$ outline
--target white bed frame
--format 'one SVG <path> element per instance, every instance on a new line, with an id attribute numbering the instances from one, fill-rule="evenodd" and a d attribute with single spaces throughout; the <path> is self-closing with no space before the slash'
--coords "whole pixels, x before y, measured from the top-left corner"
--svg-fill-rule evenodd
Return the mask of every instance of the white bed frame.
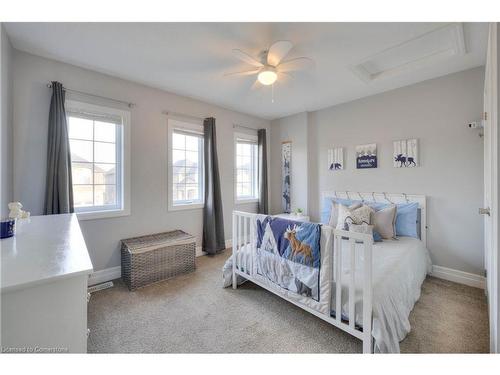
<path id="1" fill-rule="evenodd" d="M 238 275 L 272 292 L 303 309 L 363 341 L 363 353 L 373 353 L 372 330 L 372 239 L 370 235 L 355 233 L 324 226 L 324 230 L 330 230 L 332 235 L 331 248 L 321 250 L 333 252 L 331 258 L 331 279 L 328 285 L 328 313 L 324 314 L 295 300 L 290 299 L 269 287 L 258 278 L 254 259 L 256 248 L 256 236 L 252 222 L 257 214 L 238 211 L 233 211 L 232 242 L 232 283 L 233 289 L 237 289 L 237 279 Z M 362 243 L 364 258 L 363 298 L 362 331 L 355 326 L 355 273 L 351 272 L 349 277 L 348 292 L 348 322 L 342 320 L 342 292 L 341 251 L 333 251 L 341 248 L 342 237 L 348 238 L 350 249 L 350 270 L 355 269 L 355 254 L 354 249 L 356 241 Z M 327 191 L 322 194 L 322 198 L 331 197 L 370 201 L 394 203 L 417 202 L 421 211 L 421 240 L 426 244 L 426 197 L 422 195 L 392 194 L 384 193 L 370 193 Z M 330 317 L 332 293 L 335 287 L 336 304 L 335 308 L 336 318 Z M 242 248 L 250 243 L 251 256 L 242 256 Z"/>

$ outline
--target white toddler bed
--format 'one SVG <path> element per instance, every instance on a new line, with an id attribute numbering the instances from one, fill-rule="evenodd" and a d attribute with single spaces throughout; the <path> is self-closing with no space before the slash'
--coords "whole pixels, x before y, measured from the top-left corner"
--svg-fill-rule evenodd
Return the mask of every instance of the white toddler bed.
<path id="1" fill-rule="evenodd" d="M 239 280 L 249 280 L 274 293 L 358 338 L 363 341 L 363 353 L 378 352 L 399 353 L 399 342 L 410 332 L 409 315 L 420 294 L 421 285 L 431 267 L 430 257 L 424 241 L 425 237 L 425 197 L 421 196 L 392 195 L 383 194 L 384 198 L 397 203 L 397 197 L 419 202 L 422 239 L 404 237 L 394 240 L 373 243 L 371 236 L 336 229 L 323 225 L 321 229 L 321 247 L 320 298 L 316 300 L 287 290 L 258 274 L 256 263 L 255 221 L 266 216 L 236 211 L 233 214 L 233 255 L 225 267 L 225 282 L 230 281 L 236 290 Z M 376 197 L 373 192 L 369 197 Z M 340 310 L 342 314 L 335 314 Z M 342 194 L 337 192 L 335 196 Z"/>

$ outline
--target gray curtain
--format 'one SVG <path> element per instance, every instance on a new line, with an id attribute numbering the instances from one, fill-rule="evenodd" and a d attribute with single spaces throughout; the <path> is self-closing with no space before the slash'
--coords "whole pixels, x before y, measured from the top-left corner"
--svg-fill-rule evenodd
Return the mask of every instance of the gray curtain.
<path id="1" fill-rule="evenodd" d="M 268 214 L 268 192 L 267 169 L 267 154 L 266 133 L 266 129 L 259 129 L 257 135 L 258 133 L 258 147 L 259 167 L 258 171 L 259 175 L 259 194 L 258 213 L 263 214 Z"/>
<path id="2" fill-rule="evenodd" d="M 204 160 L 205 182 L 205 199 L 203 213 L 203 241 L 202 246 L 204 251 L 212 255 L 224 249 L 225 245 L 224 227 L 222 205 L 216 141 L 216 127 L 214 118 L 206 118 L 204 121 Z"/>
<path id="3" fill-rule="evenodd" d="M 63 86 L 60 82 L 52 82 L 52 97 L 50 105 L 50 109 L 48 125 L 48 138 L 47 157 L 46 182 L 44 213 L 45 215 L 56 214 L 70 213 L 74 212 L 73 201 L 70 147 L 69 145 L 68 130 L 64 103 L 65 97 Z"/>

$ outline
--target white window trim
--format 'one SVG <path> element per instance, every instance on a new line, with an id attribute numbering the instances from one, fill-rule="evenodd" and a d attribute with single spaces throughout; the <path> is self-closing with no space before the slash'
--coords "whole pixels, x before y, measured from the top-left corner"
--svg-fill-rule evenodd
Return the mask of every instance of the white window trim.
<path id="1" fill-rule="evenodd" d="M 175 118 L 168 118 L 167 154 L 168 173 L 167 178 L 168 211 L 192 210 L 204 208 L 204 188 L 205 190 L 204 181 L 204 159 L 201 166 L 202 170 L 202 192 L 201 192 L 203 203 L 173 204 L 173 187 L 172 183 L 173 179 L 172 150 L 172 142 L 174 129 L 181 129 L 187 131 L 191 131 L 202 136 L 204 133 L 203 125 L 194 123 L 190 120 L 179 119 Z M 184 123 L 181 127 L 175 125 L 172 120 Z M 201 152 L 205 152 L 203 148 Z"/>
<path id="2" fill-rule="evenodd" d="M 234 159 L 233 178 L 233 190 L 234 202 L 236 205 L 240 205 L 254 203 L 258 203 L 260 198 L 238 198 L 237 193 L 237 160 L 236 151 L 238 138 L 239 139 L 245 140 L 257 143 L 258 139 L 257 135 L 255 135 L 244 133 L 238 133 L 234 132 L 234 140 L 233 145 L 234 143 L 233 155 Z M 257 187 L 257 195 L 259 195 L 258 188 L 260 182 L 256 181 Z"/>
<path id="3" fill-rule="evenodd" d="M 130 128 L 130 112 L 115 108 L 101 106 L 73 100 L 65 100 L 65 110 L 78 109 L 88 110 L 89 112 L 109 114 L 117 115 L 121 117 L 123 122 L 122 137 L 122 154 L 121 169 L 122 179 L 121 194 L 122 200 L 120 209 L 97 211 L 91 211 L 79 212 L 75 211 L 79 220 L 91 220 L 118 217 L 127 216 L 131 215 L 131 176 L 130 167 L 131 163 Z"/>

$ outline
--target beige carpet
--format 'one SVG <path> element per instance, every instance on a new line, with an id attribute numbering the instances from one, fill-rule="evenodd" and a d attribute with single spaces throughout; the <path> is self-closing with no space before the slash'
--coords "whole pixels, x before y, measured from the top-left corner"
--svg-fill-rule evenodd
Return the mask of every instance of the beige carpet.
<path id="1" fill-rule="evenodd" d="M 193 273 L 130 292 L 120 280 L 115 280 L 115 288 L 93 293 L 89 304 L 88 324 L 91 331 L 88 343 L 88 352 L 114 353 L 118 352 L 189 353 L 224 353 L 237 352 L 250 353 L 349 353 L 362 351 L 361 342 L 351 336 L 278 297 L 250 283 L 244 285 L 235 290 L 221 288 L 221 268 L 230 251 L 226 251 L 218 256 L 197 258 L 197 270 Z M 433 278 L 429 278 L 424 282 L 421 299 L 417 303 L 410 317 L 412 331 L 401 344 L 401 352 L 487 352 L 489 347 L 487 309 L 484 291 Z"/>

